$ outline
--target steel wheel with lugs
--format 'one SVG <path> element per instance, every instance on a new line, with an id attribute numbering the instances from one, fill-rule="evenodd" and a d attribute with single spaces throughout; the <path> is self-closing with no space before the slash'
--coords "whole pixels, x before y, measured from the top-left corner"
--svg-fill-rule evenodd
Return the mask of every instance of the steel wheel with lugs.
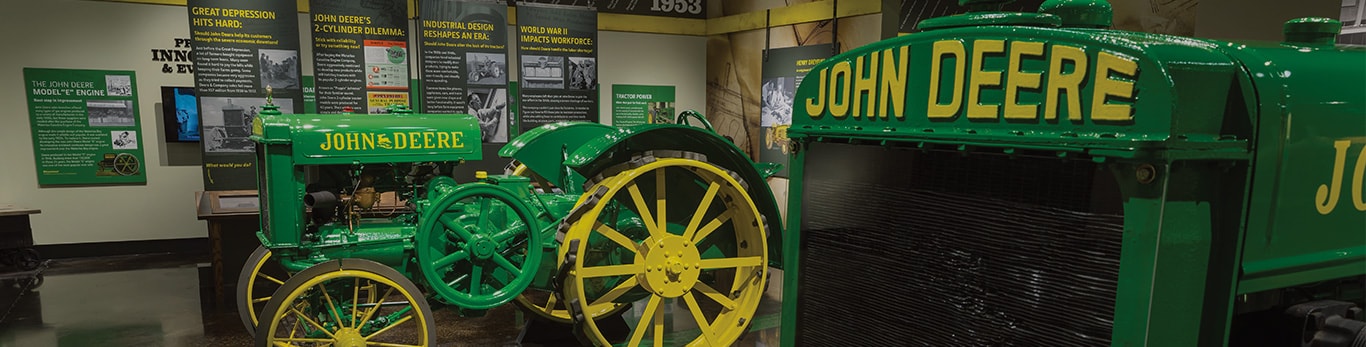
<path id="1" fill-rule="evenodd" d="M 306 269 L 292 277 L 276 292 L 262 311 L 262 323 L 257 328 L 256 342 L 258 346 L 391 346 L 395 347 L 435 345 L 435 328 L 432 312 L 425 298 L 416 286 L 401 274 L 385 265 L 368 260 L 343 259 L 322 263 Z M 371 297 L 362 294 L 369 289 L 381 294 Z"/>

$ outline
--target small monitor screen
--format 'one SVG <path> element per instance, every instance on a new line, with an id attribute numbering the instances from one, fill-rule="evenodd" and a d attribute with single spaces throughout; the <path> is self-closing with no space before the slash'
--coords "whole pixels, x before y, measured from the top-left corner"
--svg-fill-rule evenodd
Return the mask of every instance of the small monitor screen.
<path id="1" fill-rule="evenodd" d="M 193 87 L 162 87 L 163 117 L 166 138 L 166 142 L 200 142 L 200 118 L 198 112 L 198 101 Z"/>

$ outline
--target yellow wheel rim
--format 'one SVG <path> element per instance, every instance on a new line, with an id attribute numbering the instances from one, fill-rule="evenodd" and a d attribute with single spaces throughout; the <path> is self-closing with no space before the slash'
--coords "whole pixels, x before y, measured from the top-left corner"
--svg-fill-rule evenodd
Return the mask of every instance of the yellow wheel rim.
<path id="1" fill-rule="evenodd" d="M 308 279 L 285 294 L 282 304 L 272 315 L 267 340 L 270 346 L 391 346 L 398 347 L 430 345 L 428 326 L 428 309 L 418 305 L 425 305 L 424 297 L 415 295 L 390 278 L 368 271 L 352 269 L 342 269 L 321 274 Z M 383 295 L 364 300 L 361 293 L 367 291 L 384 291 Z M 416 334 L 403 334 L 400 330 L 417 328 Z M 335 288 L 331 292 L 350 295 L 331 295 L 326 287 Z"/>
<path id="2" fill-rule="evenodd" d="M 541 318 L 560 323 L 573 323 L 569 312 L 553 293 L 541 290 L 530 289 L 514 298 L 514 302 L 527 311 Z M 585 313 L 586 317 L 596 318 L 615 314 L 628 307 L 623 304 L 610 304 L 589 306 Z M 534 173 L 525 165 L 520 163 L 509 173 L 512 175 L 532 178 L 544 186 L 550 186 L 540 175 Z M 556 263 L 563 263 L 562 256 Z"/>
<path id="3" fill-rule="evenodd" d="M 669 301 L 681 301 L 687 313 L 676 316 L 690 321 L 679 325 L 696 326 L 701 335 L 691 340 L 673 342 L 693 346 L 723 346 L 732 344 L 743 333 L 757 308 L 767 273 L 767 248 L 764 229 L 755 205 L 738 182 L 725 170 L 701 161 L 669 158 L 654 161 L 604 180 L 588 192 L 607 188 L 600 201 L 571 226 L 565 238 L 566 245 L 577 239 L 580 243 L 565 291 L 567 300 L 588 303 L 589 308 L 632 300 L 644 301 L 643 315 L 627 318 L 627 325 L 633 325 L 626 346 L 662 345 L 670 329 L 663 305 Z M 586 334 L 600 345 L 612 345 L 593 320 L 586 320 L 583 325 Z M 560 259 L 564 259 L 569 247 L 562 246 Z M 622 217 L 627 209 L 636 215 Z"/>
<path id="4" fill-rule="evenodd" d="M 264 306 L 265 302 L 271 299 L 271 295 L 256 296 L 254 293 L 258 285 L 258 281 L 267 281 L 277 287 L 283 285 L 285 280 L 289 278 L 279 279 L 260 272 L 261 270 L 270 260 L 273 253 L 267 250 L 262 258 L 253 264 L 249 264 L 252 268 L 251 275 L 246 286 L 246 303 L 245 307 L 248 311 L 251 321 L 253 327 L 259 324 L 259 311 L 258 304 Z"/>

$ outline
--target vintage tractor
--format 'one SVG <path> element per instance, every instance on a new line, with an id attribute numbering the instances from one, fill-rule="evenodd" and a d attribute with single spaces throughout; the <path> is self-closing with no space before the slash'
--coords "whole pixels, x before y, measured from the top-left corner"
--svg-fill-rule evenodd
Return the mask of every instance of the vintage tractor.
<path id="1" fill-rule="evenodd" d="M 259 345 L 351 345 L 422 346 L 436 344 L 432 305 L 451 307 L 468 316 L 512 301 L 542 318 L 575 323 L 581 339 L 591 344 L 656 344 L 729 345 L 745 331 L 763 293 L 772 244 L 781 234 L 777 206 L 763 178 L 769 167 L 752 162 L 734 146 L 710 131 L 676 124 L 616 128 L 592 123 L 557 123 L 534 129 L 511 141 L 498 155 L 514 160 L 507 174 L 451 177 L 454 166 L 481 159 L 478 119 L 468 115 L 421 115 L 402 108 L 386 115 L 283 115 L 269 104 L 251 127 L 257 155 L 261 205 L 260 247 L 241 272 L 237 297 L 244 324 L 255 333 Z M 700 334 L 667 336 L 665 307 L 689 311 L 685 324 L 699 326 Z M 600 318 L 620 315 L 633 304 L 643 305 L 643 313 L 623 316 L 630 331 L 617 335 L 598 325 Z"/>

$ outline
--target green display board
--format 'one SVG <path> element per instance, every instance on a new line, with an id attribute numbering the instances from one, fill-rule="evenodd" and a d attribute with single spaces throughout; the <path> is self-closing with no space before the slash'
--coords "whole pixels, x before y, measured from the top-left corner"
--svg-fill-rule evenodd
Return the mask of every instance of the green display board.
<path id="1" fill-rule="evenodd" d="M 620 127 L 651 123 L 673 123 L 675 115 L 675 86 L 660 86 L 613 84 L 612 89 L 612 125 Z"/>
<path id="2" fill-rule="evenodd" d="M 145 183 L 144 158 L 136 92 L 136 79 L 133 71 L 120 71 L 24 68 L 24 78 L 39 185 L 75 185 Z"/>

